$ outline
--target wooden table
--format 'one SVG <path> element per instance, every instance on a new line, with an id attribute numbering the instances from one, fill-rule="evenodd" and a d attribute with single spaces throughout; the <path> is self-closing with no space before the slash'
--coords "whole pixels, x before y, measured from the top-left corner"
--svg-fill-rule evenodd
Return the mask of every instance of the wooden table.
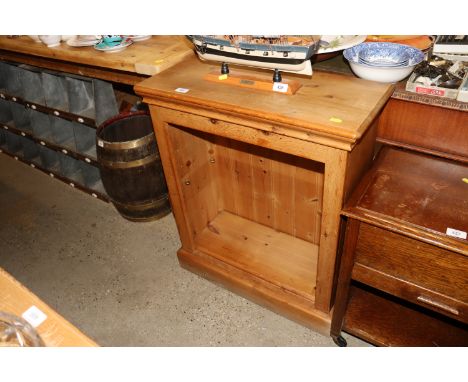
<path id="1" fill-rule="evenodd" d="M 48 316 L 45 321 L 39 325 L 36 329 L 46 345 L 55 347 L 59 346 L 74 347 L 98 346 L 96 343 L 85 335 L 51 308 L 5 271 L 0 268 L 0 310 L 20 317 L 28 309 L 33 305 Z"/>
<path id="2" fill-rule="evenodd" d="M 193 55 L 193 49 L 191 44 L 184 36 L 153 36 L 148 40 L 134 43 L 122 52 L 106 53 L 98 51 L 92 47 L 72 47 L 63 42 L 57 47 L 49 48 L 44 44 L 35 42 L 30 38 L 26 36 L 11 38 L 0 36 L 0 59 L 7 61 L 23 63 L 35 66 L 101 79 L 108 81 L 133 85 L 145 78 L 159 73 Z"/>
<path id="3" fill-rule="evenodd" d="M 0 62 L 6 67 L 18 67 L 13 74 L 0 70 L 0 87 L 6 87 L 7 78 L 12 83 L 19 84 L 14 92 L 0 88 L 0 126 L 6 132 L 0 132 L 0 151 L 76 188 L 105 201 L 109 200 L 99 176 L 96 172 L 98 166 L 94 141 L 95 132 L 91 130 L 108 118 L 137 105 L 141 100 L 134 94 L 132 85 L 152 75 L 157 74 L 194 54 L 191 43 L 183 36 L 153 36 L 148 40 L 134 43 L 121 52 L 111 53 L 100 52 L 91 47 L 72 47 L 63 42 L 58 47 L 50 48 L 25 36 L 14 38 L 0 37 Z M 34 93 L 38 99 L 31 99 L 23 93 Z M 72 109 L 86 109 L 86 115 Z M 76 122 L 83 124 L 82 130 L 75 126 Z M 49 96 L 45 103 L 46 88 Z M 36 146 L 30 145 L 31 140 Z M 26 89 L 35 89 L 30 92 Z"/>
<path id="4" fill-rule="evenodd" d="M 468 175 L 468 166 L 460 162 L 407 150 L 384 146 L 371 169 L 362 180 L 342 212 L 348 218 L 344 248 L 341 261 L 331 333 L 337 343 L 344 345 L 345 341 L 339 336 L 342 329 L 377 345 L 392 346 L 468 346 L 468 242 L 465 235 L 468 231 L 468 185 L 464 180 Z M 464 232 L 465 236 L 453 237 L 447 234 L 447 228 Z"/>
<path id="5" fill-rule="evenodd" d="M 339 214 L 343 201 L 372 158 L 375 136 L 375 121 L 392 91 L 392 86 L 369 82 L 347 76 L 316 72 L 312 78 L 294 78 L 303 86 L 293 95 L 276 94 L 268 91 L 252 90 L 204 80 L 204 76 L 218 67 L 193 58 L 135 86 L 135 90 L 149 104 L 174 213 L 182 243 L 178 256 L 182 266 L 209 278 L 271 309 L 325 334 L 329 335 L 336 254 L 340 223 Z M 257 71 L 243 69 L 236 72 L 242 76 L 260 75 Z"/>

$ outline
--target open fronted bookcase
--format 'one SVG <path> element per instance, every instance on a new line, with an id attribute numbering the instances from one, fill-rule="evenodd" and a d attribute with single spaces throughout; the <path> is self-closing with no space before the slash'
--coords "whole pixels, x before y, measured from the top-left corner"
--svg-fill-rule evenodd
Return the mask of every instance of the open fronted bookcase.
<path id="1" fill-rule="evenodd" d="M 215 68 L 194 58 L 139 84 L 134 88 L 149 104 L 174 213 L 182 243 L 178 255 L 181 265 L 294 320 L 325 334 L 329 334 L 340 223 L 340 211 L 344 200 L 360 175 L 368 166 L 373 157 L 376 117 L 391 93 L 391 86 L 370 83 L 350 77 L 317 72 L 311 79 L 300 79 L 303 85 L 294 96 L 241 88 L 205 81 L 202 77 Z M 190 91 L 183 93 L 175 90 L 181 87 Z"/>

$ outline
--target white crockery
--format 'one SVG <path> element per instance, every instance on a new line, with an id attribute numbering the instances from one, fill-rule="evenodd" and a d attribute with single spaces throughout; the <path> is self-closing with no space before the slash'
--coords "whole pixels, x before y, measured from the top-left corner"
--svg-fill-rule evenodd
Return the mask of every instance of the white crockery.
<path id="1" fill-rule="evenodd" d="M 382 67 L 370 66 L 350 61 L 349 62 L 351 68 L 356 75 L 361 78 L 374 81 L 385 83 L 392 83 L 397 82 L 405 78 L 412 73 L 415 65 L 399 67 Z"/>
<path id="2" fill-rule="evenodd" d="M 61 35 L 61 40 L 65 42 L 73 38 L 75 38 L 78 36 L 74 35 Z"/>
<path id="3" fill-rule="evenodd" d="M 91 41 L 100 40 L 102 37 L 102 35 L 80 35 L 76 36 L 76 39 L 80 41 Z"/>
<path id="4" fill-rule="evenodd" d="M 28 37 L 29 37 L 34 41 L 38 43 L 42 43 L 43 42 L 39 39 L 38 35 L 28 35 Z"/>
<path id="5" fill-rule="evenodd" d="M 393 67 L 406 66 L 409 64 L 409 60 L 403 61 L 399 63 L 393 63 L 389 61 L 367 61 L 359 56 L 358 61 L 359 63 L 364 64 L 369 66 L 384 67 Z"/>
<path id="6" fill-rule="evenodd" d="M 101 38 L 101 36 L 82 36 L 78 35 L 66 41 L 66 44 L 73 47 L 80 47 L 93 46 L 99 42 Z"/>
<path id="7" fill-rule="evenodd" d="M 60 35 L 40 35 L 38 36 L 41 41 L 49 47 L 54 47 L 60 45 L 61 40 L 62 36 Z"/>
<path id="8" fill-rule="evenodd" d="M 353 46 L 357 45 L 361 43 L 366 39 L 367 35 L 322 35 L 320 39 L 324 46 L 320 46 L 316 54 L 330 53 L 346 49 Z"/>
<path id="9" fill-rule="evenodd" d="M 392 83 L 397 82 L 405 78 L 412 73 L 414 67 L 424 59 L 424 54 L 418 49 L 406 45 L 390 43 L 363 43 L 347 49 L 342 53 L 348 61 L 353 72 L 359 77 L 369 80 L 386 83 Z M 389 66 L 388 64 L 368 63 L 363 63 L 360 57 L 370 59 L 380 59 L 384 57 L 400 57 L 405 60 L 408 59 L 408 62 L 403 65 Z M 369 54 L 365 55 L 359 54 L 365 50 L 369 50 Z"/>
<path id="10" fill-rule="evenodd" d="M 390 45 L 397 47 L 394 49 L 387 48 L 385 49 L 380 49 L 377 47 L 372 50 L 372 45 L 366 49 L 369 45 L 366 44 L 366 46 L 358 52 L 358 59 L 364 63 L 371 65 L 380 66 L 395 66 L 401 64 L 405 64 L 409 62 L 410 56 L 407 50 L 403 46 L 394 44 Z"/>

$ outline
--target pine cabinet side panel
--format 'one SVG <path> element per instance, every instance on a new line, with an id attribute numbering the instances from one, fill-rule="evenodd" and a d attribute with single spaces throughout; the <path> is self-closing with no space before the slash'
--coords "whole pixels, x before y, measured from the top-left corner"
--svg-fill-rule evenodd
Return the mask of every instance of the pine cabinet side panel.
<path id="1" fill-rule="evenodd" d="M 329 154 L 324 158 L 325 166 L 325 171 L 323 197 L 323 204 L 320 239 L 319 253 L 317 275 L 316 308 L 324 312 L 329 312 L 331 307 L 331 300 L 333 289 L 336 255 L 340 225 L 340 214 L 342 206 L 348 153 L 346 151 L 330 148 Z"/>

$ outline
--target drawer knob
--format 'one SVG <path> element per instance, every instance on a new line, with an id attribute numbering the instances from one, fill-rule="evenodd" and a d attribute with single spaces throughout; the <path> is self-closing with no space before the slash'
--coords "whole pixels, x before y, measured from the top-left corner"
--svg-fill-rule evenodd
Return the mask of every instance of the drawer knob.
<path id="1" fill-rule="evenodd" d="M 417 296 L 417 301 L 424 303 L 448 312 L 455 315 L 459 315 L 459 311 L 458 310 L 443 303 L 436 301 L 435 301 L 430 298 L 426 296 Z"/>

